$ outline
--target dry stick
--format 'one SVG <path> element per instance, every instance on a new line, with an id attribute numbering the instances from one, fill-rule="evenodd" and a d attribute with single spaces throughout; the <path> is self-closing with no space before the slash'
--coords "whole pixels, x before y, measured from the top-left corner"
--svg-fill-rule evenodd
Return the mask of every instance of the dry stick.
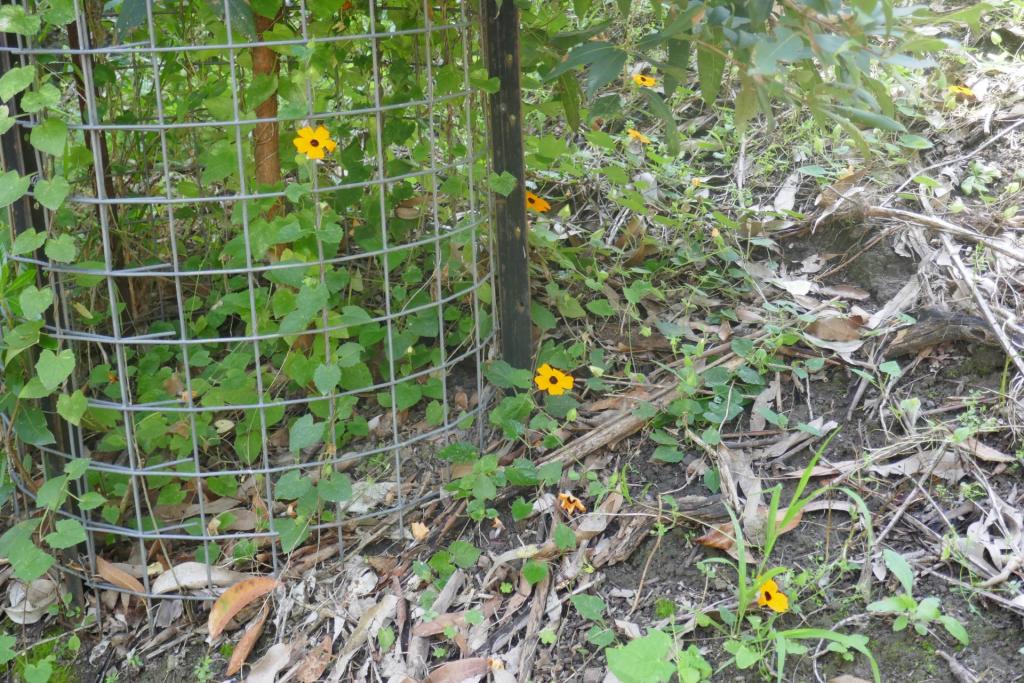
<path id="1" fill-rule="evenodd" d="M 1010 359 L 1014 362 L 1020 372 L 1024 375 L 1024 361 L 1016 351 L 1005 332 L 995 319 L 993 312 L 976 286 L 971 273 L 966 267 L 955 249 L 948 235 L 942 234 L 940 238 L 954 266 L 971 292 L 972 296 L 986 320 Z"/>
<path id="2" fill-rule="evenodd" d="M 954 678 L 960 683 L 978 683 L 979 680 L 977 676 L 963 665 L 951 655 L 941 650 L 936 650 L 936 654 L 946 661 Z"/>
<path id="3" fill-rule="evenodd" d="M 874 547 L 879 548 L 888 535 L 904 515 L 909 506 L 919 499 L 915 491 L 911 491 L 895 513 L 893 517 L 884 529 L 874 540 Z M 869 595 L 873 561 L 872 557 L 873 553 L 870 549 L 866 555 L 859 579 L 858 586 L 865 595 Z M 915 483 L 916 489 L 922 489 L 921 483 L 931 477 L 932 473 L 941 459 L 945 452 L 945 447 L 938 450 L 933 459 L 931 465 L 918 479 Z"/>
<path id="4" fill-rule="evenodd" d="M 926 167 L 915 172 L 913 176 L 904 181 L 901 185 L 882 202 L 883 206 L 887 204 L 893 199 L 917 177 L 923 173 L 942 167 L 947 167 L 960 162 L 965 161 L 975 156 L 983 150 L 1011 132 L 1024 124 L 1024 119 L 1021 119 L 1008 126 L 995 135 L 989 138 L 973 150 L 959 157 L 949 160 L 944 160 Z"/>
<path id="5" fill-rule="evenodd" d="M 629 617 L 635 612 L 638 606 L 648 571 L 654 557 L 659 549 L 664 533 L 658 533 L 656 537 L 655 543 L 647 559 L 639 581 L 631 608 L 628 614 Z M 660 495 L 658 498 L 658 520 L 660 520 L 662 511 L 662 499 Z"/>
<path id="6" fill-rule="evenodd" d="M 989 238 L 981 234 L 940 218 L 900 209 L 895 209 L 873 206 L 864 208 L 864 215 L 868 217 L 906 220 L 936 231 L 953 235 L 959 238 L 983 245 L 993 250 L 1019 261 L 1024 262 L 1024 252 L 1011 246 Z"/>

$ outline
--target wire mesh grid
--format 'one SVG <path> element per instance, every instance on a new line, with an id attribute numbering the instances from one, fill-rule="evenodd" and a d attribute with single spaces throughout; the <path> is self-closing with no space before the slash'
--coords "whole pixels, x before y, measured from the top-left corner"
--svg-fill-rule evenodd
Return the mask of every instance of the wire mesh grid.
<path id="1" fill-rule="evenodd" d="M 18 445 L 20 460 L 40 467 L 42 481 L 62 475 L 71 463 L 87 463 L 84 476 L 72 478 L 70 502 L 54 514 L 79 520 L 87 532 L 83 555 L 61 567 L 96 588 L 138 593 L 99 576 L 97 558 L 114 553 L 135 569 L 145 597 L 155 597 L 147 564 L 172 565 L 188 552 L 207 566 L 207 588 L 215 585 L 212 566 L 239 560 L 277 575 L 300 538 L 328 540 L 344 553 L 346 529 L 366 518 L 392 517 L 403 528 L 402 511 L 438 493 L 412 490 L 408 474 L 418 450 L 470 430 L 485 406 L 481 366 L 492 334 L 486 208 L 481 202 L 480 107 L 470 83 L 475 36 L 471 8 L 459 0 L 410 0 L 406 3 L 254 2 L 251 16 L 243 0 L 163 4 L 158 0 L 125 0 L 118 14 L 91 0 L 74 0 L 74 19 L 37 41 L 9 33 L 1 51 L 8 65 L 37 68 L 36 93 L 52 82 L 66 89 L 59 105 L 18 118 L 21 140 L 55 116 L 66 122 L 68 145 L 61 161 L 24 146 L 40 181 L 59 174 L 71 181 L 66 203 L 57 210 L 34 208 L 50 236 L 72 234 L 80 252 L 74 260 L 33 253 L 12 257 L 55 292 L 52 311 L 40 330 L 55 349 L 72 349 L 78 364 L 66 390 L 84 392 L 89 408 L 79 426 L 62 420 L 45 400 L 40 405 L 57 437 Z M 303 510 L 311 487 L 346 488 L 338 472 L 354 471 L 354 493 L 328 496 L 329 505 Z M 303 157 L 293 135 L 337 150 L 320 161 Z M 209 599 L 211 592 L 161 591 L 160 598 Z M 17 467 L 13 477 L 30 496 L 38 487 Z M 82 505 L 98 492 L 105 503 Z M 31 226 L 14 216 L 15 232 Z M 26 1 L 29 16 L 42 9 Z"/>

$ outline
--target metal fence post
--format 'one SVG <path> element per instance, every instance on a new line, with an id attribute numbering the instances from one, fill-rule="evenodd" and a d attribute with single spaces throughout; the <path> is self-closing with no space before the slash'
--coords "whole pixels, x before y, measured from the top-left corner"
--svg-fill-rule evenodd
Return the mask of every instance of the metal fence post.
<path id="1" fill-rule="evenodd" d="M 491 203 L 495 241 L 495 263 L 498 325 L 502 358 L 516 368 L 531 368 L 533 355 L 528 264 L 528 227 L 525 204 L 524 169 L 519 47 L 519 12 L 513 0 L 490 0 L 482 0 L 482 40 L 489 77 L 500 79 L 500 88 L 489 96 L 488 119 L 493 172 L 499 176 L 506 172 L 516 179 L 516 187 L 507 197 L 492 193 Z"/>

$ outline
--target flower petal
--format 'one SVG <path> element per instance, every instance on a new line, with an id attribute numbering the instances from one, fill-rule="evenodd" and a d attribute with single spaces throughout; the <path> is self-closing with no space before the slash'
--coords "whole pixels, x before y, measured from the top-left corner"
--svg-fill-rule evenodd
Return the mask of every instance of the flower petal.
<path id="1" fill-rule="evenodd" d="M 310 139 L 314 137 L 314 132 L 312 128 L 307 126 L 302 128 L 297 131 L 297 133 L 301 138 Z"/>

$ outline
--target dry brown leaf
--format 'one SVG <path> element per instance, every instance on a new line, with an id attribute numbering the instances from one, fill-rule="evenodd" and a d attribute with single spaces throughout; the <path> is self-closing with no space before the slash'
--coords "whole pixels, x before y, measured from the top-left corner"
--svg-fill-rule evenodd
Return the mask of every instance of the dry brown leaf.
<path id="1" fill-rule="evenodd" d="M 817 198 L 815 204 L 820 207 L 826 209 L 830 208 L 845 195 L 851 195 L 853 189 L 859 180 L 865 176 L 867 169 L 862 169 L 857 171 L 846 173 L 825 189 Z"/>
<path id="2" fill-rule="evenodd" d="M 271 647 L 263 657 L 254 664 L 245 683 L 274 683 L 278 673 L 288 665 L 291 657 L 291 646 L 284 643 L 278 643 Z"/>
<path id="3" fill-rule="evenodd" d="M 486 675 L 489 670 L 487 658 L 483 657 L 476 657 L 449 662 L 435 669 L 426 679 L 424 683 L 461 683 L 467 679 Z"/>
<path id="4" fill-rule="evenodd" d="M 849 355 L 863 347 L 864 341 L 860 339 L 847 341 L 831 341 L 820 338 L 805 332 L 804 337 L 807 342 L 817 347 L 829 349 L 841 355 Z"/>
<path id="5" fill-rule="evenodd" d="M 695 543 L 729 552 L 734 548 L 736 539 L 733 524 L 731 522 L 711 527 L 708 533 L 695 539 Z M 798 513 L 785 527 L 781 527 L 775 532 L 779 535 L 787 533 L 798 526 L 802 518 L 802 513 Z M 776 522 L 781 524 L 786 514 L 786 509 L 779 509 L 776 514 Z M 767 516 L 767 508 L 762 507 L 757 510 L 763 518 Z M 748 544 L 751 539 L 746 539 Z"/>
<path id="6" fill-rule="evenodd" d="M 232 676 L 240 670 L 245 662 L 257 641 L 262 633 L 263 627 L 268 614 L 268 609 L 265 605 L 261 610 L 257 617 L 249 626 L 236 645 L 229 661 L 225 676 Z"/>
<path id="7" fill-rule="evenodd" d="M 442 614 L 430 621 L 417 624 L 412 631 L 413 635 L 419 637 L 427 637 L 441 633 L 450 626 L 461 627 L 466 625 L 466 618 L 468 611 L 450 612 Z M 492 616 L 500 602 L 499 598 L 486 601 L 479 610 L 473 610 L 481 612 L 486 617 Z"/>
<path id="8" fill-rule="evenodd" d="M 859 301 L 862 301 L 870 298 L 870 293 L 863 289 L 852 285 L 834 285 L 830 286 L 822 286 L 819 290 L 819 294 L 829 297 L 837 297 Z"/>
<path id="9" fill-rule="evenodd" d="M 97 557 L 96 561 L 97 565 L 97 571 L 98 575 L 110 583 L 125 590 L 141 593 L 145 592 L 144 586 L 135 578 L 130 575 L 126 572 L 100 557 Z"/>
<path id="10" fill-rule="evenodd" d="M 218 637 L 232 617 L 253 601 L 275 589 L 279 584 L 278 580 L 268 577 L 252 577 L 241 581 L 227 589 L 215 602 L 208 620 L 208 626 L 211 642 Z"/>
<path id="11" fill-rule="evenodd" d="M 988 462 L 997 462 L 1001 463 L 1014 462 L 1016 458 L 989 446 L 979 441 L 975 437 L 970 437 L 959 443 L 955 443 L 956 447 L 973 456 Z"/>
<path id="12" fill-rule="evenodd" d="M 411 522 L 410 529 L 412 535 L 417 542 L 423 541 L 429 534 L 429 528 L 424 524 L 420 522 Z"/>
<path id="13" fill-rule="evenodd" d="M 863 317 L 855 315 L 850 316 L 836 316 L 822 317 L 816 320 L 807 327 L 808 332 L 818 338 L 828 341 L 848 342 L 859 339 L 861 329 L 867 321 Z"/>
<path id="14" fill-rule="evenodd" d="M 869 468 L 870 472 L 883 476 L 914 476 L 920 473 L 931 472 L 931 475 L 945 480 L 951 483 L 957 483 L 966 476 L 966 472 L 961 465 L 959 456 L 956 452 L 943 449 L 935 449 L 913 454 L 895 463 L 874 465 Z"/>
<path id="15" fill-rule="evenodd" d="M 299 683 L 313 683 L 319 680 L 332 658 L 332 639 L 328 634 L 313 650 L 308 653 L 302 662 L 297 672 L 296 677 Z"/>
<path id="16" fill-rule="evenodd" d="M 773 201 L 773 207 L 775 211 L 782 212 L 792 211 L 795 205 L 796 196 L 800 187 L 802 179 L 802 175 L 799 171 L 795 171 L 788 176 Z"/>

